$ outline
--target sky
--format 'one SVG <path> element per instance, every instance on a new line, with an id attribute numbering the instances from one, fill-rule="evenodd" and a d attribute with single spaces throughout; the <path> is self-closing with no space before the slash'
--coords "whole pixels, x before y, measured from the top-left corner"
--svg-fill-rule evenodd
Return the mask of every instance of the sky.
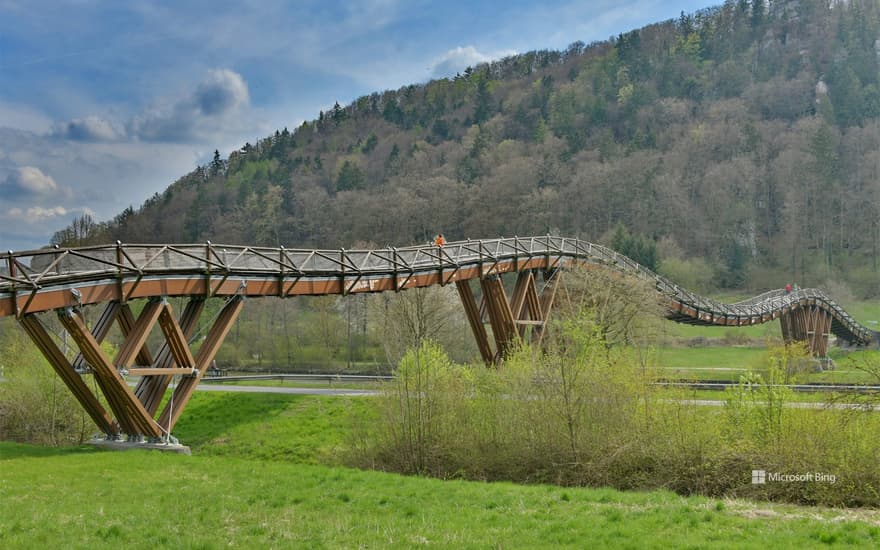
<path id="1" fill-rule="evenodd" d="M 400 0 L 320 1 L 246 0 L 228 1 L 0 0 L 0 250 L 26 250 L 46 246 L 54 233 L 85 212 L 99 221 L 109 220 L 129 206 L 137 207 L 198 165 L 208 163 L 216 148 L 223 155 L 286 127 L 292 129 L 338 102 L 343 106 L 364 95 L 454 75 L 468 66 L 532 50 L 561 49 L 578 40 L 589 43 L 712 5 L 713 1 L 639 0 L 510 0 L 481 2 L 477 0 Z"/>

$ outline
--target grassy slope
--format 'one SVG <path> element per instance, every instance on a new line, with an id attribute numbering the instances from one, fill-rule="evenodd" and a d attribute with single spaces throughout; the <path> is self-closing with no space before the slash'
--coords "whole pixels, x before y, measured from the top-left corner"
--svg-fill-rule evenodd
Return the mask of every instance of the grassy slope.
<path id="1" fill-rule="evenodd" d="M 410 547 L 423 544 L 438 547 L 730 547 L 823 547 L 829 545 L 880 545 L 880 512 L 839 511 L 679 496 L 663 491 L 649 493 L 436 480 L 316 465 L 320 461 L 335 461 L 346 438 L 345 417 L 370 415 L 370 400 L 251 394 L 196 394 L 176 434 L 195 449 L 192 457 L 146 452 L 101 452 L 86 448 L 54 450 L 0 442 L 0 546 L 7 548 L 57 547 L 105 548 L 324 547 Z"/>

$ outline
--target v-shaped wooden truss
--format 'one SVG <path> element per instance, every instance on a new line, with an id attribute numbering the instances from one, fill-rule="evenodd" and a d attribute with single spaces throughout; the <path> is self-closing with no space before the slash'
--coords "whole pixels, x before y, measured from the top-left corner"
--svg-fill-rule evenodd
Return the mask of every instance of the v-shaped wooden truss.
<path id="1" fill-rule="evenodd" d="M 540 344 L 544 334 L 561 274 L 556 270 L 539 296 L 534 271 L 521 271 L 518 275 L 512 294 L 509 301 L 500 275 L 491 275 L 480 279 L 482 297 L 479 307 L 468 280 L 456 281 L 457 289 L 482 358 L 488 364 L 496 364 L 515 347 L 515 345 L 529 334 L 533 342 Z M 494 352 L 489 341 L 484 321 L 487 316 L 495 342 Z"/>
<path id="2" fill-rule="evenodd" d="M 233 297 L 224 306 L 213 323 L 197 352 L 193 354 L 188 341 L 204 308 L 204 298 L 194 298 L 189 301 L 178 323 L 171 306 L 166 300 L 159 298 L 149 300 L 136 319 L 128 304 L 110 301 L 90 331 L 78 309 L 68 308 L 58 311 L 60 322 L 79 348 L 79 355 L 71 362 L 53 341 L 37 314 L 24 315 L 18 321 L 99 428 L 110 437 L 116 438 L 124 434 L 133 439 L 147 438 L 160 439 L 170 434 L 197 385 L 211 363 L 242 308 L 243 302 L 240 297 Z M 125 339 L 112 360 L 100 345 L 116 321 Z M 147 337 L 158 321 L 164 340 L 155 357 L 146 346 Z M 109 408 L 108 412 L 80 375 L 87 365 L 90 369 Z M 158 419 L 155 415 L 174 376 L 182 376 Z M 130 388 L 121 372 L 141 377 L 135 388 Z"/>
<path id="3" fill-rule="evenodd" d="M 784 311 L 780 317 L 780 321 L 784 342 L 789 343 L 796 341 L 807 343 L 808 351 L 812 357 L 827 357 L 828 338 L 830 335 L 833 318 L 828 311 L 816 305 L 797 305 Z"/>

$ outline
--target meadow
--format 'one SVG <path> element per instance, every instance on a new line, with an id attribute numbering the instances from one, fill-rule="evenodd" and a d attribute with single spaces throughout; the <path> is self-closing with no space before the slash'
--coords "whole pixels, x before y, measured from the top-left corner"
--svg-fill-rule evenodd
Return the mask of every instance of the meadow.
<path id="1" fill-rule="evenodd" d="M 445 548 L 668 548 L 736 548 L 764 546 L 783 548 L 870 547 L 880 544 L 880 512 L 796 506 L 694 496 L 684 497 L 665 490 L 647 492 L 434 479 L 355 469 L 341 466 L 349 438 L 347 419 L 375 415 L 374 399 L 274 395 L 196 393 L 176 435 L 193 447 L 193 457 L 150 451 L 109 452 L 82 446 L 58 449 L 0 442 L 0 546 L 7 548 L 244 548 L 267 547 L 351 548 L 358 547 L 407 548 L 418 546 Z"/>

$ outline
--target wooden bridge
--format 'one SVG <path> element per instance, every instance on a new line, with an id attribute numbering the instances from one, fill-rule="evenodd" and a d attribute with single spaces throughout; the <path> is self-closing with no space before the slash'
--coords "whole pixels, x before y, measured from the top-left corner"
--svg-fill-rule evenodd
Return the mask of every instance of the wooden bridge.
<path id="1" fill-rule="evenodd" d="M 445 245 L 365 250 L 305 250 L 217 245 L 113 245 L 66 249 L 57 248 L 0 255 L 0 316 L 14 316 L 100 429 L 112 439 L 166 440 L 242 308 L 244 297 L 319 295 L 393 291 L 437 285 L 455 284 L 482 357 L 488 363 L 498 362 L 530 326 L 533 338 L 541 338 L 547 325 L 562 267 L 578 264 L 601 265 L 650 281 L 666 302 L 668 318 L 678 322 L 707 325 L 744 326 L 780 319 L 785 341 L 806 341 L 812 354 L 824 357 L 830 333 L 853 346 L 876 343 L 878 335 L 860 324 L 820 290 L 772 291 L 742 302 L 725 304 L 696 295 L 604 246 L 570 238 L 545 236 L 452 242 Z M 72 361 L 61 351 L 38 314 L 54 310 L 80 351 Z M 189 344 L 208 298 L 225 301 L 195 353 Z M 115 357 L 110 358 L 100 345 L 115 321 L 125 338 Z M 79 309 L 86 304 L 107 304 L 97 321 L 89 329 Z M 82 372 L 91 372 L 111 411 L 107 411 L 81 377 Z M 157 322 L 166 341 L 152 352 L 145 341 Z M 170 306 L 167 297 L 186 297 L 190 300 L 178 316 Z M 500 277 L 507 273 L 516 274 L 516 282 L 509 298 Z M 175 375 L 180 379 L 160 414 L 160 405 Z M 127 385 L 120 372 L 141 377 L 133 390 Z M 146 303 L 136 318 L 128 302 L 144 299 Z M 540 291 L 536 276 L 543 273 L 547 282 Z M 479 285 L 481 300 L 477 300 L 473 286 Z"/>

